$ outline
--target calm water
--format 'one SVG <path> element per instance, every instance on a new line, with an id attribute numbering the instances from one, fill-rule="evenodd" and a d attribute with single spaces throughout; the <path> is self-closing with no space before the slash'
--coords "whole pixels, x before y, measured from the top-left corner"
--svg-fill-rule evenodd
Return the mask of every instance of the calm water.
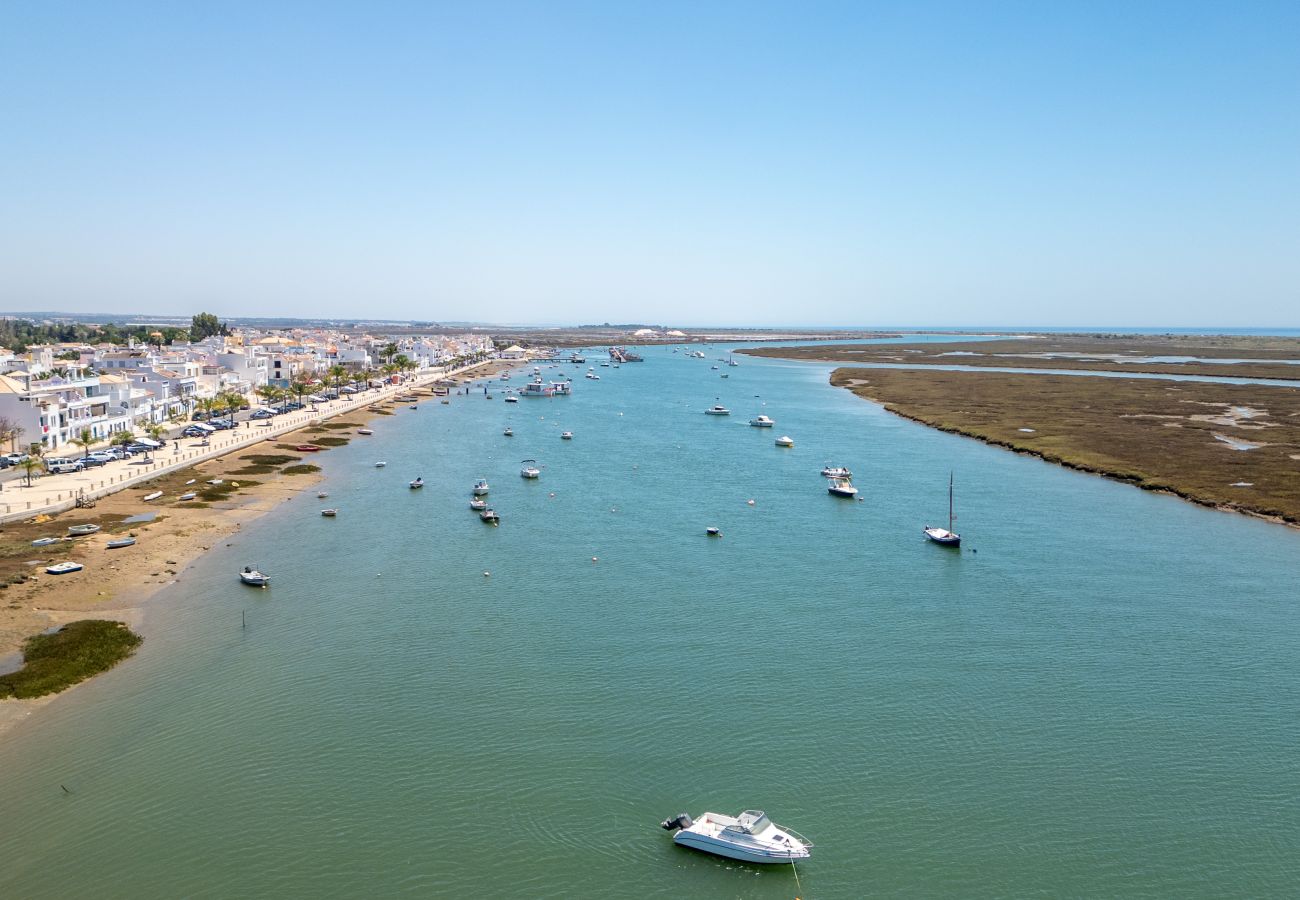
<path id="1" fill-rule="evenodd" d="M 58 701 L 0 747 L 0 897 L 667 897 L 786 898 L 1074 896 L 1294 897 L 1300 885 L 1300 632 L 1296 578 L 1300 533 L 1091 478 L 907 423 L 826 384 L 825 367 L 745 358 L 726 381 L 704 361 L 651 349 L 645 362 L 576 381 L 575 396 L 508 405 L 474 396 L 402 411 L 322 460 L 338 520 L 324 520 L 311 490 L 222 544 L 153 606 L 138 657 Z M 756 807 L 816 840 L 814 858 L 799 868 L 755 869 L 676 849 L 657 823 L 669 814 Z M 955 470 L 962 553 L 925 544 L 920 528 L 943 519 L 948 469 Z M 853 467 L 864 503 L 830 498 L 818 470 L 828 460 Z M 466 507 L 469 484 L 486 475 L 502 527 L 484 527 Z M 247 562 L 275 575 L 271 591 L 242 589 L 233 576 Z M 701 415 L 717 396 L 735 412 L 729 420 Z M 525 456 L 544 468 L 538 483 L 517 477 Z M 746 427 L 760 410 L 778 420 L 773 431 Z M 793 451 L 773 447 L 780 433 L 797 440 Z"/>

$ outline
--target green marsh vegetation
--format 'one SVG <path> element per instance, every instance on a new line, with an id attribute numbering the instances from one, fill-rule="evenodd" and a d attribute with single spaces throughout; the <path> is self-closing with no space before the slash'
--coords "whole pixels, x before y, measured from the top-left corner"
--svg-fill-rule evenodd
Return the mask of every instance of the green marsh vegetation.
<path id="1" fill-rule="evenodd" d="M 59 692 L 79 682 L 109 669 L 131 655 L 143 639 L 120 622 L 101 620 L 83 620 L 67 624 L 56 632 L 32 636 L 23 647 L 24 667 L 18 671 L 0 677 L 0 697 L 31 698 Z"/>

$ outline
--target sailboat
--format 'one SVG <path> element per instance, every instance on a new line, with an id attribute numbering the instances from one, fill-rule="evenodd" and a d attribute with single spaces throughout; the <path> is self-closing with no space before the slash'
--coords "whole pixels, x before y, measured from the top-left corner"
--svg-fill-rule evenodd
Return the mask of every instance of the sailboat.
<path id="1" fill-rule="evenodd" d="M 956 547 L 960 545 L 961 536 L 951 530 L 955 519 L 953 512 L 953 477 L 950 471 L 949 496 L 949 505 L 948 528 L 925 526 L 924 533 L 929 540 L 940 545 Z"/>

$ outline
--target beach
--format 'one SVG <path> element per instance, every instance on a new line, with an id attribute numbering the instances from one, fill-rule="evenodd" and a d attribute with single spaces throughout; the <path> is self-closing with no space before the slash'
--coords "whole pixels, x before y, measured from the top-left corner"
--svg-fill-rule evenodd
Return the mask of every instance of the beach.
<path id="1" fill-rule="evenodd" d="M 370 441 L 382 447 L 385 421 L 408 406 L 389 397 L 372 407 L 369 403 L 332 413 L 326 410 L 300 428 L 140 482 L 99 499 L 93 509 L 76 509 L 2 527 L 0 537 L 10 557 L 17 552 L 23 559 L 9 559 L 9 571 L 30 571 L 23 583 L 9 584 L 0 596 L 0 672 L 16 669 L 21 663 L 21 647 L 26 638 L 72 621 L 90 618 L 116 620 L 138 630 L 148 604 L 163 587 L 184 582 L 187 566 L 250 522 L 318 483 L 317 473 L 287 474 L 284 469 L 304 465 L 329 452 L 328 443 L 336 439 Z M 409 390 L 425 406 L 437 401 L 426 382 L 451 376 L 462 385 L 519 365 L 516 361 L 493 361 L 450 376 L 429 376 L 421 385 L 404 385 L 398 396 Z M 0 699 L 0 736 L 58 695 L 26 700 Z M 38 549 L 29 545 L 35 537 L 63 533 L 69 525 L 95 523 L 103 529 L 94 535 Z M 182 493 L 202 490 L 219 479 L 224 497 L 186 502 L 177 499 Z M 71 559 L 86 566 L 80 571 L 59 576 L 44 574 L 47 563 Z M 137 538 L 135 546 L 107 550 L 107 541 L 128 536 Z M 325 438 L 317 452 L 299 452 L 291 448 Z M 446 399 L 454 403 L 473 399 L 454 390 Z M 141 498 L 159 489 L 165 496 L 147 504 Z M 270 467 L 264 464 L 269 456 L 283 459 Z M 362 427 L 370 427 L 374 435 L 357 435 Z M 146 521 L 126 521 L 141 516 L 153 516 Z"/>

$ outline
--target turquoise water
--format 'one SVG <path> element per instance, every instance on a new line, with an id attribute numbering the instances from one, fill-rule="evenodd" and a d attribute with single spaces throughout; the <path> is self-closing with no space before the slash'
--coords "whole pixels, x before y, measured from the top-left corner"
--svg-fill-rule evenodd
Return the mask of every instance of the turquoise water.
<path id="1" fill-rule="evenodd" d="M 1135 490 L 911 424 L 826 384 L 826 367 L 748 358 L 730 371 L 654 348 L 645 363 L 598 369 L 599 383 L 577 377 L 574 397 L 506 404 L 470 395 L 378 420 L 377 435 L 320 456 L 337 520 L 324 519 L 311 489 L 216 548 L 150 608 L 143 650 L 127 664 L 57 701 L 0 745 L 0 897 L 675 897 L 784 898 L 1076 896 L 1293 897 L 1300 882 L 1300 647 L 1295 580 L 1300 533 Z M 817 842 L 800 872 L 742 866 L 676 848 L 657 823 L 668 815 L 758 807 Z M 943 521 L 949 469 L 955 471 L 961 553 L 924 543 L 921 526 Z M 830 498 L 818 470 L 828 461 L 852 466 L 863 503 Z M 486 527 L 467 509 L 468 487 L 485 475 L 502 526 Z M 234 573 L 250 563 L 275 576 L 267 592 L 241 588 Z M 525 456 L 544 468 L 537 483 L 517 476 Z M 729 420 L 701 414 L 717 397 L 734 410 Z M 760 410 L 777 419 L 775 430 L 746 427 Z"/>

